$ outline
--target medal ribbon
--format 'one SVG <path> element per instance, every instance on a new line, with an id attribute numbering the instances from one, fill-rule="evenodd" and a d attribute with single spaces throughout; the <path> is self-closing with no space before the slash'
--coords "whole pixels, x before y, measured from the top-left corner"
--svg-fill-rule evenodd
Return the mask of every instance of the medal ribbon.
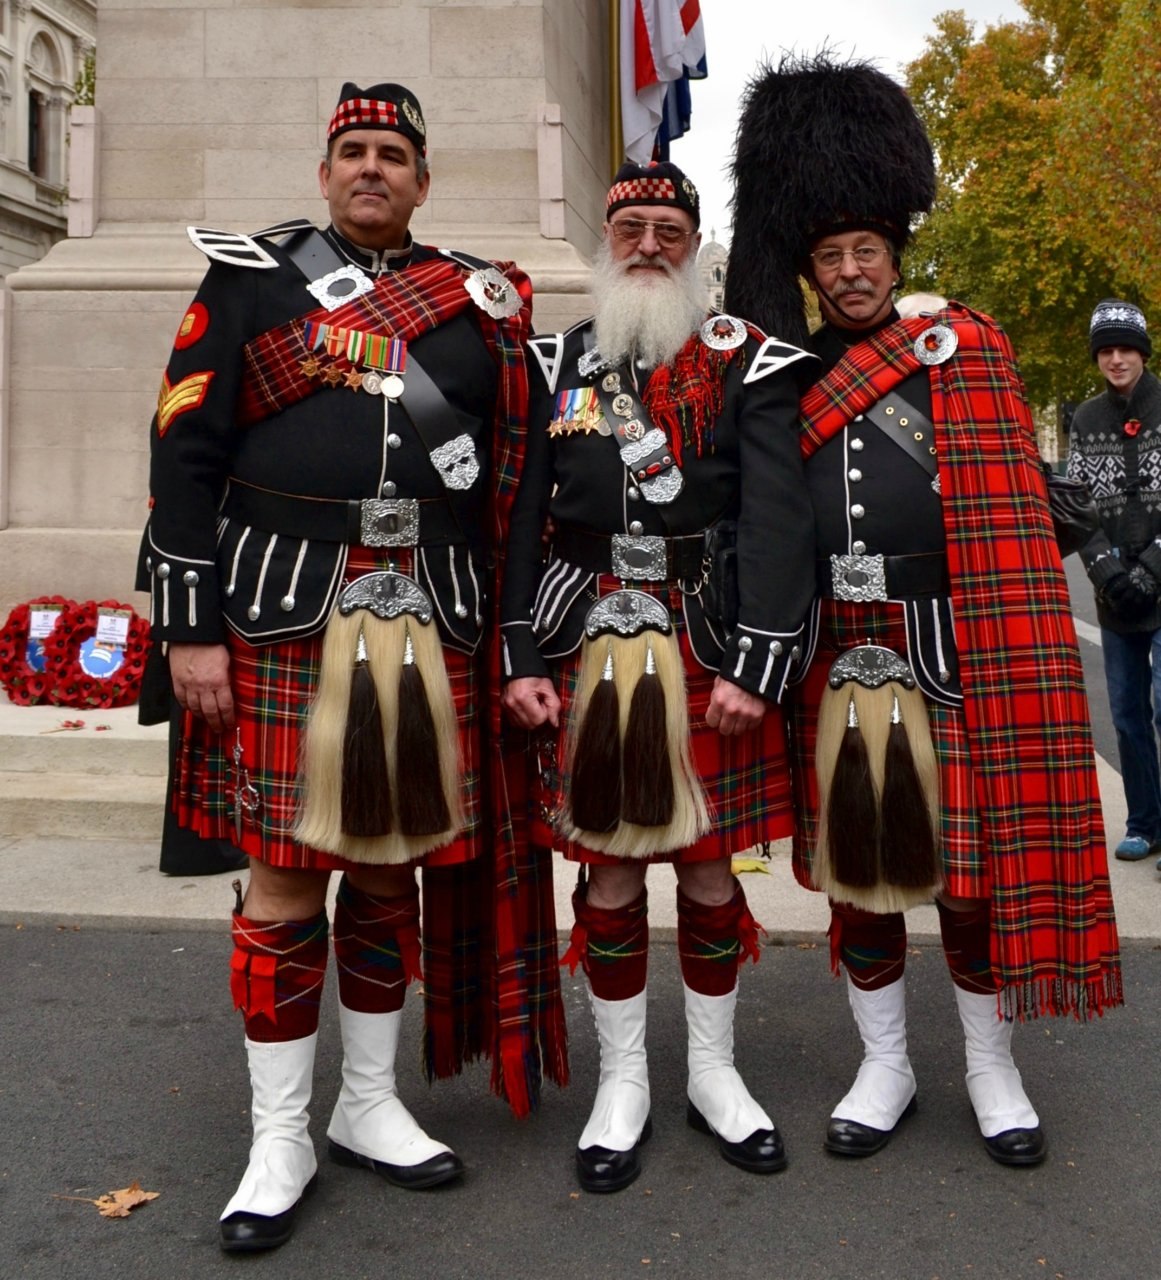
<path id="1" fill-rule="evenodd" d="M 305 321 L 304 326 L 304 338 L 307 348 L 313 351 L 323 347 L 333 357 L 345 357 L 353 364 L 361 364 L 387 373 L 402 374 L 406 367 L 407 344 L 405 340 L 356 329 L 350 329 L 315 321 Z"/>

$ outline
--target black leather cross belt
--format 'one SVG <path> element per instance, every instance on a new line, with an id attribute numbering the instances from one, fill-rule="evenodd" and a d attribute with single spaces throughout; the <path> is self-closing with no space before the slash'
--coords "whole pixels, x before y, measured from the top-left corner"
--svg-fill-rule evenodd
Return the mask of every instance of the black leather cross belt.
<path id="1" fill-rule="evenodd" d="M 923 553 L 911 555 L 888 556 L 878 555 L 832 555 L 829 559 L 816 561 L 818 591 L 821 596 L 856 602 L 883 601 L 908 597 L 946 595 L 951 590 L 946 557 L 943 553 Z"/>
<path id="2" fill-rule="evenodd" d="M 325 499 L 266 490 L 232 478 L 221 508 L 222 514 L 262 530 L 291 537 L 372 547 L 445 545 L 467 541 L 447 499 Z"/>
<path id="3" fill-rule="evenodd" d="M 628 580 L 701 582 L 705 549 L 704 533 L 666 538 L 658 535 L 597 533 L 574 526 L 564 526 L 557 529 L 553 541 L 554 552 L 564 560 L 586 571 L 613 575 Z"/>

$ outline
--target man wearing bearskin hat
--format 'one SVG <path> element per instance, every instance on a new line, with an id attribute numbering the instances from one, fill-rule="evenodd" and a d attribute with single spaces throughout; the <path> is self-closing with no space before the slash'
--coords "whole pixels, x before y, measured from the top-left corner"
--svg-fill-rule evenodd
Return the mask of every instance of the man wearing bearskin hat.
<path id="1" fill-rule="evenodd" d="M 648 932 L 645 875 L 649 861 L 673 861 L 677 877 L 678 942 L 689 1033 L 688 1122 L 714 1138 L 724 1159 L 752 1173 L 773 1173 L 787 1163 L 780 1134 L 733 1067 L 733 1024 L 740 962 L 757 955 L 757 929 L 731 870 L 731 854 L 790 832 L 789 789 L 779 697 L 801 650 L 801 629 L 812 591 L 812 532 L 794 429 L 799 373 L 815 359 L 729 315 L 710 315 L 697 271 L 699 209 L 696 188 L 675 165 L 622 166 L 608 194 L 604 241 L 594 266 L 595 317 L 566 332 L 532 339 L 530 438 L 513 517 L 501 608 L 506 709 L 532 733 L 540 775 L 540 838 L 584 865 L 574 899 L 575 925 L 566 961 L 585 968 L 600 1042 L 600 1083 L 575 1156 L 581 1185 L 594 1193 L 620 1190 L 640 1173 L 639 1147 L 652 1131 L 645 1043 Z"/>
<path id="2" fill-rule="evenodd" d="M 817 601 L 791 717 L 795 773 L 795 870 L 800 883 L 829 894 L 832 964 L 846 970 L 848 996 L 866 1052 L 853 1086 L 832 1112 L 824 1145 L 838 1155 L 867 1156 L 886 1144 L 899 1121 L 916 1109 L 916 1082 L 907 1054 L 904 993 L 905 909 L 934 898 L 966 1044 L 968 1092 L 988 1153 L 1003 1164 L 1034 1165 L 1046 1155 L 1045 1136 L 1010 1053 L 1013 1021 L 1044 1015 L 1090 1017 L 1122 1002 L 1119 959 L 1083 677 L 1028 406 L 1009 342 L 994 321 L 953 301 L 932 314 L 899 319 L 892 300 L 913 217 L 930 208 L 936 190 L 931 146 L 903 89 L 866 63 L 836 64 L 826 53 L 763 69 L 748 87 L 737 138 L 734 230 L 728 273 L 728 304 L 793 341 L 807 341 L 801 275 L 817 296 L 824 324 L 808 341 L 822 361 L 822 375 L 801 401 L 800 431 L 817 542 Z"/>
<path id="3" fill-rule="evenodd" d="M 425 125 L 417 98 L 400 84 L 345 85 L 330 122 L 318 180 L 332 220 L 324 232 L 301 220 L 249 235 L 190 229 L 212 264 L 179 329 L 152 425 L 152 509 L 142 566 L 152 586 L 154 632 L 166 642 L 173 689 L 186 714 L 177 766 L 178 819 L 204 835 L 228 836 L 252 857 L 249 886 L 233 917 L 232 994 L 244 1017 L 252 1091 L 253 1146 L 243 1179 L 220 1217 L 220 1242 L 228 1252 L 267 1249 L 285 1242 L 317 1166 L 307 1116 L 328 947 L 327 886 L 332 871 L 342 871 L 333 921 L 343 1053 L 342 1087 L 327 1130 L 332 1160 L 374 1171 L 399 1188 L 431 1188 L 461 1175 L 460 1157 L 422 1130 L 396 1094 L 395 1063 L 405 991 L 412 977 L 424 978 L 427 1077 L 452 1074 L 478 1053 L 494 1052 L 494 1081 L 520 1113 L 534 1103 L 543 1054 L 549 1075 L 566 1076 L 558 980 L 548 942 L 545 968 L 524 945 L 554 934 L 549 867 L 540 882 L 488 772 L 501 755 L 487 737 L 489 684 L 483 654 L 487 576 L 523 443 L 530 288 L 520 271 L 414 243 L 407 226 L 429 191 Z M 421 941 L 416 866 L 423 864 L 424 927 Z"/>

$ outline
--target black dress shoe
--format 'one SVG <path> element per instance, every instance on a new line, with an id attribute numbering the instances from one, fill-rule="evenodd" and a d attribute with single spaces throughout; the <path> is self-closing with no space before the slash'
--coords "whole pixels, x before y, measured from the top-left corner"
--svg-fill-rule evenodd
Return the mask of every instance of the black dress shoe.
<path id="1" fill-rule="evenodd" d="M 716 1132 L 692 1102 L 687 1102 L 687 1124 L 698 1131 L 715 1137 L 722 1157 L 728 1162 L 746 1171 L 759 1174 L 771 1174 L 785 1169 L 788 1162 L 781 1137 L 777 1128 L 756 1130 L 743 1140 L 736 1142 L 729 1142 Z"/>
<path id="2" fill-rule="evenodd" d="M 651 1117 L 647 1117 L 640 1136 L 636 1144 L 627 1151 L 616 1151 L 597 1145 L 583 1149 L 577 1148 L 575 1155 L 579 1181 L 584 1190 L 594 1193 L 616 1192 L 630 1185 L 640 1174 L 639 1148 L 652 1134 Z"/>
<path id="3" fill-rule="evenodd" d="M 900 1122 L 917 1111 L 917 1097 L 913 1096 L 901 1114 L 894 1128 L 890 1130 L 881 1130 L 852 1120 L 831 1118 L 828 1124 L 824 1145 L 825 1149 L 833 1153 L 847 1156 L 862 1157 L 872 1155 L 885 1147 Z"/>
<path id="4" fill-rule="evenodd" d="M 1047 1144 L 1040 1125 L 1030 1129 L 1018 1128 L 1005 1131 L 983 1140 L 990 1156 L 1001 1164 L 1017 1166 L 1035 1165 L 1043 1161 L 1047 1153 Z"/>
<path id="5" fill-rule="evenodd" d="M 249 1252 L 273 1249 L 285 1243 L 294 1232 L 296 1213 L 303 1200 L 301 1196 L 292 1206 L 280 1214 L 269 1216 L 243 1211 L 233 1213 L 219 1223 L 219 1247 L 226 1252 Z M 317 1178 L 313 1175 L 304 1189 L 303 1195 L 313 1189 Z"/>
<path id="6" fill-rule="evenodd" d="M 448 1151 L 440 1153 L 416 1165 L 410 1166 L 394 1165 L 354 1151 L 339 1144 L 332 1139 L 328 1139 L 328 1149 L 331 1159 L 342 1165 L 367 1167 L 394 1185 L 406 1189 L 424 1189 L 436 1186 L 461 1176 L 465 1170 L 463 1163 L 453 1152 Z"/>

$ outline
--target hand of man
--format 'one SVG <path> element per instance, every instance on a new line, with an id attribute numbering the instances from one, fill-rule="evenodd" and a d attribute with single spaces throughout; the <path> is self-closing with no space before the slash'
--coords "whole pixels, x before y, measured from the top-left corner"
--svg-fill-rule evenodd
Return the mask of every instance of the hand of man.
<path id="1" fill-rule="evenodd" d="M 511 718 L 518 726 L 527 730 L 534 730 L 547 722 L 553 727 L 558 727 L 561 704 L 552 681 L 546 677 L 522 677 L 509 681 L 502 696 L 502 705 Z"/>
<path id="2" fill-rule="evenodd" d="M 1121 572 L 1105 583 L 1101 590 L 1106 602 L 1118 619 L 1127 622 L 1135 622 L 1145 617 L 1152 609 L 1156 603 L 1157 597 L 1156 592 L 1149 590 L 1141 584 L 1128 572 Z"/>
<path id="3" fill-rule="evenodd" d="M 175 698 L 183 708 L 204 719 L 217 733 L 230 728 L 234 725 L 234 703 L 229 678 L 230 659 L 227 647 L 223 644 L 185 643 L 169 645 L 168 657 Z"/>
<path id="4" fill-rule="evenodd" d="M 712 728 L 717 728 L 723 736 L 740 735 L 757 727 L 761 722 L 766 711 L 766 703 L 763 699 L 718 676 L 715 681 L 706 715 L 706 722 Z"/>

